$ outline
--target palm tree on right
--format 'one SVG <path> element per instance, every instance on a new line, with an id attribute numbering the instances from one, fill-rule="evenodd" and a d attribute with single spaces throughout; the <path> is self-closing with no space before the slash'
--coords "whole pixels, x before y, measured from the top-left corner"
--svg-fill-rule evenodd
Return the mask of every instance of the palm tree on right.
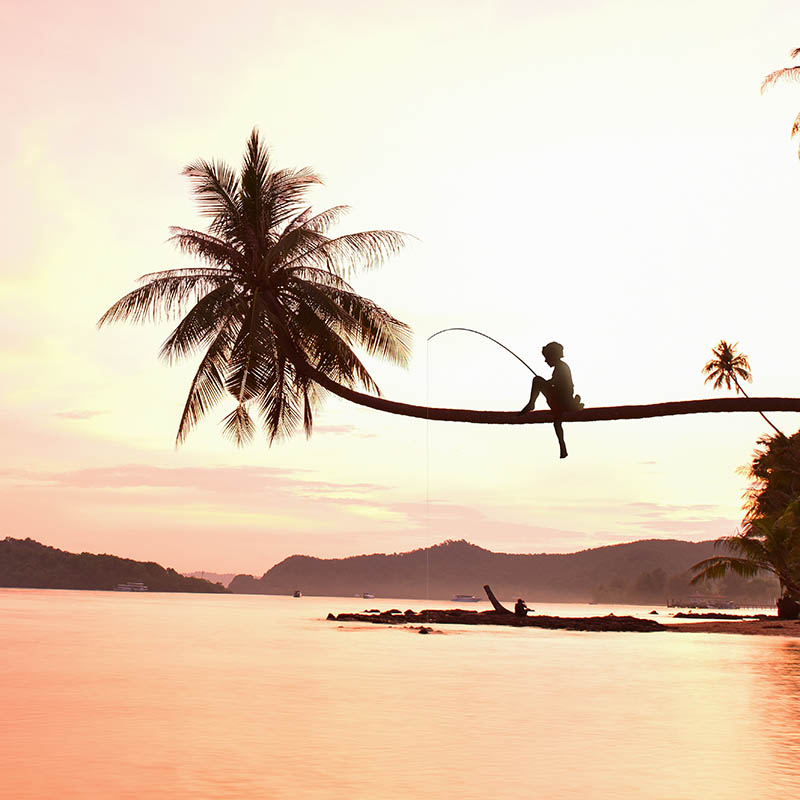
<path id="1" fill-rule="evenodd" d="M 697 563 L 691 568 L 696 573 L 691 583 L 722 578 L 730 571 L 745 577 L 753 577 L 764 572 L 771 573 L 777 577 L 781 588 L 781 597 L 778 601 L 778 615 L 783 618 L 796 618 L 800 612 L 800 498 L 790 503 L 782 513 L 753 519 L 746 521 L 743 531 L 733 536 L 722 537 L 716 541 L 716 546 L 727 549 L 730 554 L 714 556 Z"/>
<path id="2" fill-rule="evenodd" d="M 729 390 L 734 388 L 737 394 L 741 393 L 745 398 L 750 398 L 739 381 L 752 382 L 749 360 L 747 356 L 737 352 L 738 343 L 730 344 L 725 340 L 722 340 L 711 350 L 714 357 L 707 362 L 702 369 L 706 383 L 712 381 L 713 389 L 720 389 L 723 385 Z M 767 423 L 779 436 L 786 436 L 760 411 L 758 412 Z"/>

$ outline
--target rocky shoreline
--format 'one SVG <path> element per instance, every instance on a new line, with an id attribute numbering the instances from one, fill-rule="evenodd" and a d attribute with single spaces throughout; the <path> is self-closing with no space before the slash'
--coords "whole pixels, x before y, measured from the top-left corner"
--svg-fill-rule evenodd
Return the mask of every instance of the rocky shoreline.
<path id="1" fill-rule="evenodd" d="M 395 625 L 411 624 L 484 625 L 493 625 L 581 631 L 651 632 L 664 630 L 668 627 L 656 621 L 627 616 L 577 617 L 572 618 L 536 615 L 523 617 L 507 612 L 454 609 L 445 610 L 429 609 L 420 611 L 392 609 L 385 611 L 375 609 L 359 613 L 328 614 L 327 620 L 341 622 L 354 622 Z"/>
<path id="2" fill-rule="evenodd" d="M 418 626 L 419 633 L 432 633 L 431 625 L 487 625 L 513 627 L 525 627 L 558 630 L 613 632 L 650 632 L 667 631 L 675 633 L 714 633 L 800 637 L 800 621 L 779 620 L 776 616 L 760 614 L 744 618 L 740 615 L 698 614 L 678 614 L 674 616 L 694 621 L 666 624 L 654 620 L 628 616 L 566 617 L 535 615 L 521 617 L 507 611 L 479 611 L 460 609 L 429 609 L 418 611 L 409 610 L 403 611 L 395 608 L 385 611 L 372 609 L 359 613 L 347 612 L 327 615 L 327 621 L 351 622 L 399 626 Z"/>

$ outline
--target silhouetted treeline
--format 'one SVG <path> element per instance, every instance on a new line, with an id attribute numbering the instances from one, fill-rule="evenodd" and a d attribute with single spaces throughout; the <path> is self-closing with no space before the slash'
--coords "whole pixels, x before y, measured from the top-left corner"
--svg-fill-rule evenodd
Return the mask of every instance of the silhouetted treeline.
<path id="1" fill-rule="evenodd" d="M 499 598 L 523 597 L 531 601 L 582 602 L 603 599 L 610 602 L 663 603 L 674 597 L 699 594 L 698 587 L 689 587 L 689 567 L 716 552 L 713 541 L 695 543 L 673 540 L 647 540 L 592 549 L 570 554 L 520 554 L 494 553 L 462 540 L 404 553 L 364 555 L 341 559 L 322 559 L 299 555 L 291 556 L 273 567 L 259 579 L 241 574 L 230 583 L 231 590 L 240 593 L 289 594 L 297 588 L 307 595 L 351 596 L 362 591 L 385 597 L 449 599 L 455 594 L 472 594 L 484 598 L 483 585 L 489 583 Z M 773 602 L 776 595 L 773 591 L 768 602 Z"/>
<path id="2" fill-rule="evenodd" d="M 770 576 L 747 579 L 731 573 L 722 580 L 709 582 L 700 587 L 690 584 L 690 575 L 685 571 L 669 576 L 661 567 L 651 571 L 646 571 L 628 579 L 618 576 L 595 587 L 592 593 L 592 602 L 632 604 L 651 603 L 656 604 L 674 601 L 679 603 L 696 596 L 710 596 L 727 598 L 745 606 L 773 606 L 780 592 L 777 581 Z"/>
<path id="3" fill-rule="evenodd" d="M 44 545 L 29 538 L 17 539 L 8 537 L 0 542 L 0 587 L 112 590 L 117 584 L 134 581 L 144 583 L 151 591 L 211 593 L 228 592 L 223 586 L 202 579 L 182 576 L 173 569 L 166 569 L 154 562 L 141 562 L 105 554 L 101 555 L 86 553 L 75 554 Z"/>

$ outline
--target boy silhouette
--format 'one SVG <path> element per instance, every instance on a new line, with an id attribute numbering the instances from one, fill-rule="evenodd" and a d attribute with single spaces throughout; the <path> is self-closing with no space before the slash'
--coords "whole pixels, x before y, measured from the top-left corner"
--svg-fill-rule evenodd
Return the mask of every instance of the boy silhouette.
<path id="1" fill-rule="evenodd" d="M 563 346 L 559 343 L 554 341 L 547 344 L 541 349 L 545 362 L 554 369 L 550 381 L 538 375 L 533 378 L 530 399 L 520 413 L 525 413 L 534 409 L 536 400 L 540 394 L 544 395 L 549 407 L 557 417 L 553 424 L 560 447 L 560 458 L 566 458 L 568 454 L 565 446 L 562 423 L 558 417 L 565 412 L 584 408 L 579 395 L 574 395 L 574 387 L 570 368 L 563 360 Z"/>

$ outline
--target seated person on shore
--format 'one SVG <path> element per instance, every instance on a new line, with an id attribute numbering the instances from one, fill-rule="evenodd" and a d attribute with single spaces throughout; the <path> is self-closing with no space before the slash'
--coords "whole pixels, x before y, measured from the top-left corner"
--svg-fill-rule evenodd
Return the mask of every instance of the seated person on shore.
<path id="1" fill-rule="evenodd" d="M 514 613 L 516 616 L 525 617 L 529 611 L 528 607 L 527 607 L 525 602 L 522 598 L 518 598 L 515 604 Z"/>
<path id="2" fill-rule="evenodd" d="M 542 352 L 545 362 L 553 368 L 552 377 L 548 380 L 540 376 L 534 376 L 532 383 L 530 398 L 520 413 L 525 413 L 534 409 L 536 400 L 540 394 L 544 395 L 549 407 L 556 415 L 583 408 L 580 395 L 574 395 L 574 387 L 570 368 L 563 360 L 563 347 L 560 343 L 553 341 L 543 347 Z M 560 420 L 556 419 L 554 426 L 560 447 L 560 457 L 564 459 L 568 455 L 564 441 L 562 424 Z"/>

